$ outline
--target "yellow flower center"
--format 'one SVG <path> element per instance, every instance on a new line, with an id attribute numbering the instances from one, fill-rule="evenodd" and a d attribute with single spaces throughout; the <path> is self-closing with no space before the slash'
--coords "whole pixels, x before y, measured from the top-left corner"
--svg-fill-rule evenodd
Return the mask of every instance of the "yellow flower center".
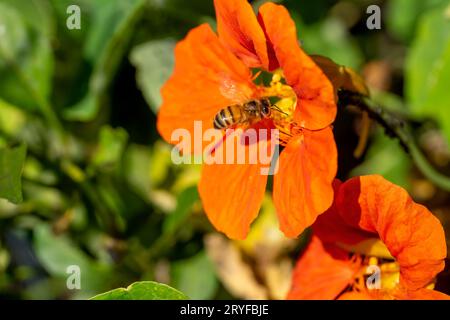
<path id="1" fill-rule="evenodd" d="M 367 293 L 377 299 L 392 299 L 396 298 L 399 289 L 400 271 L 400 265 L 391 255 L 382 241 L 375 239 L 369 239 L 358 244 L 351 246 L 340 244 L 338 246 L 353 253 L 352 261 L 360 265 L 359 271 L 356 273 L 354 282 L 351 286 L 352 291 L 363 293 Z M 433 282 L 426 287 L 429 289 L 435 288 Z"/>
<path id="2" fill-rule="evenodd" d="M 369 293 L 386 296 L 389 296 L 389 291 L 396 289 L 400 278 L 400 269 L 399 265 L 396 261 L 380 259 L 372 256 L 364 258 L 361 269 L 356 278 L 354 289 L 358 291 L 368 290 Z"/>
<path id="3" fill-rule="evenodd" d="M 289 139 L 299 131 L 302 129 L 295 123 L 293 118 L 294 112 L 297 106 L 297 96 L 292 87 L 286 84 L 282 70 L 278 69 L 272 74 L 272 78 L 269 85 L 260 87 L 262 96 L 271 98 L 273 105 L 271 114 L 271 118 L 275 126 L 280 131 L 280 142 L 282 145 L 286 145 Z"/>

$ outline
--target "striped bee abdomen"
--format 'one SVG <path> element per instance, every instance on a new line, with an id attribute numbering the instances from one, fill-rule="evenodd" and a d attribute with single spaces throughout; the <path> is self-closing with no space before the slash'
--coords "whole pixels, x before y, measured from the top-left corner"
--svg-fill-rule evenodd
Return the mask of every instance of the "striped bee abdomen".
<path id="1" fill-rule="evenodd" d="M 215 129 L 224 129 L 228 128 L 233 125 L 240 123 L 243 119 L 243 114 L 240 106 L 238 105 L 233 105 L 225 108 L 216 114 L 213 125 Z"/>

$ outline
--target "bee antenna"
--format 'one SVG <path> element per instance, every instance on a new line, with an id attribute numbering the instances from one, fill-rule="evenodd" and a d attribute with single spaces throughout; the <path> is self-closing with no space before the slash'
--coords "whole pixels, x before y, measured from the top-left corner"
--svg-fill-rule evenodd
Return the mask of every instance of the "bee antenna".
<path id="1" fill-rule="evenodd" d="M 289 115 L 285 112 L 279 107 L 275 104 L 274 105 L 273 103 L 272 108 L 283 114 L 287 115 Z"/>

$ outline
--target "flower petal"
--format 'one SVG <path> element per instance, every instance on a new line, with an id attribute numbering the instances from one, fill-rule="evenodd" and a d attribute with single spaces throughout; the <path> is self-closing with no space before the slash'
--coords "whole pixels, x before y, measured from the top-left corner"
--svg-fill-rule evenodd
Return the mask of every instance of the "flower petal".
<path id="1" fill-rule="evenodd" d="M 256 155 L 262 149 L 270 148 L 268 141 L 259 140 L 255 143 L 248 144 L 243 142 L 243 138 L 250 130 L 241 135 L 242 130 L 238 129 L 233 134 L 226 137 L 225 141 L 216 147 L 214 155 L 223 163 L 203 164 L 201 179 L 199 185 L 199 193 L 207 216 L 216 229 L 226 234 L 231 239 L 244 239 L 248 233 L 250 225 L 257 215 L 264 197 L 267 180 L 267 175 L 263 171 L 270 166 L 271 156 L 265 164 L 261 159 L 261 155 L 253 157 L 251 155 Z M 235 149 L 234 156 L 227 155 L 227 149 Z M 245 159 L 238 160 L 237 155 L 244 155 Z"/>
<path id="2" fill-rule="evenodd" d="M 332 129 L 328 128 L 318 131 L 303 130 L 301 134 L 292 138 L 286 147 L 281 153 L 279 160 L 279 169 L 274 179 L 273 197 L 280 223 L 280 229 L 289 237 L 296 237 L 314 222 L 318 216 L 330 207 L 333 201 L 333 189 L 332 184 L 337 171 L 337 152 Z"/>
<path id="3" fill-rule="evenodd" d="M 336 116 L 337 108 L 333 86 L 324 73 L 304 51 L 300 47 L 298 43 L 295 24 L 285 7 L 271 3 L 267 3 L 260 7 L 259 16 L 259 20 L 274 51 L 280 65 L 283 70 L 287 83 L 292 86 L 298 96 L 298 100 L 294 118 L 300 125 L 307 129 L 314 130 L 325 128 L 333 122 Z M 272 49 L 269 47 L 268 52 Z"/>
<path id="4" fill-rule="evenodd" d="M 345 222 L 341 216 L 335 201 L 334 201 L 331 207 L 323 214 L 318 217 L 312 227 L 314 232 L 323 242 L 332 244 L 341 243 L 352 245 L 359 243 L 372 238 L 377 238 L 376 234 L 365 231 L 350 225 Z M 334 197 L 337 197 L 342 182 L 336 179 L 333 183 L 334 193 Z"/>
<path id="5" fill-rule="evenodd" d="M 424 288 L 417 290 L 404 292 L 400 295 L 396 297 L 397 299 L 406 300 L 450 300 L 450 296 L 441 292 L 434 290 Z"/>
<path id="6" fill-rule="evenodd" d="M 201 121 L 203 131 L 213 127 L 214 116 L 223 108 L 234 103 L 222 95 L 220 88 L 221 82 L 225 77 L 239 85 L 239 90 L 252 96 L 254 88 L 251 78 L 251 72 L 245 65 L 223 46 L 208 24 L 204 24 L 191 30 L 185 39 L 178 43 L 175 49 L 175 68 L 173 74 L 161 90 L 163 102 L 159 112 L 157 126 L 160 133 L 164 139 L 170 143 L 176 143 L 172 139 L 172 135 L 176 129 L 187 129 L 192 136 L 194 136 L 194 121 Z"/>
<path id="7" fill-rule="evenodd" d="M 351 291 L 343 294 L 337 299 L 340 300 L 373 300 L 374 298 L 366 292 L 361 292 Z"/>
<path id="8" fill-rule="evenodd" d="M 262 67 L 267 69 L 269 64 L 268 59 L 267 47 L 264 32 L 259 24 L 251 6 L 246 0 L 214 0 L 215 9 L 217 18 L 217 26 L 219 37 L 223 42 L 227 48 L 231 51 L 249 67 Z"/>
<path id="9" fill-rule="evenodd" d="M 353 282 L 354 276 L 358 269 L 359 264 L 352 263 L 345 251 L 333 246 L 324 245 L 318 237 L 314 236 L 303 255 L 298 261 L 293 274 L 292 286 L 288 294 L 287 299 L 299 299 L 297 300 L 310 299 L 325 300 L 336 299 L 345 288 Z"/>
<path id="10" fill-rule="evenodd" d="M 444 260 L 447 254 L 444 231 L 440 222 L 427 208 L 414 202 L 405 190 L 389 182 L 380 176 L 374 175 L 354 178 L 341 185 L 336 201 L 342 218 L 351 226 L 357 227 L 365 231 L 377 233 L 392 255 L 400 265 L 400 284 L 409 290 L 424 288 L 444 267 Z"/>

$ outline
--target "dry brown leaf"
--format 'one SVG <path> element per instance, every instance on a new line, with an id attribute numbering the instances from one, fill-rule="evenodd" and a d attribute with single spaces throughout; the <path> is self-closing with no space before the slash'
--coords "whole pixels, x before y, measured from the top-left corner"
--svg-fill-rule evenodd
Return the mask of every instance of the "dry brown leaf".
<path id="1" fill-rule="evenodd" d="M 205 244 L 207 253 L 214 265 L 218 276 L 221 280 L 223 284 L 231 294 L 239 298 L 260 300 L 269 298 L 268 297 L 267 289 L 258 282 L 250 266 L 244 261 L 242 253 L 234 243 L 223 236 L 219 234 L 212 234 L 205 236 Z"/>
<path id="2" fill-rule="evenodd" d="M 273 262 L 264 268 L 264 278 L 271 298 L 279 300 L 285 299 L 290 288 L 291 284 L 291 279 L 293 267 L 293 262 L 289 258 L 285 258 L 278 262 Z"/>

